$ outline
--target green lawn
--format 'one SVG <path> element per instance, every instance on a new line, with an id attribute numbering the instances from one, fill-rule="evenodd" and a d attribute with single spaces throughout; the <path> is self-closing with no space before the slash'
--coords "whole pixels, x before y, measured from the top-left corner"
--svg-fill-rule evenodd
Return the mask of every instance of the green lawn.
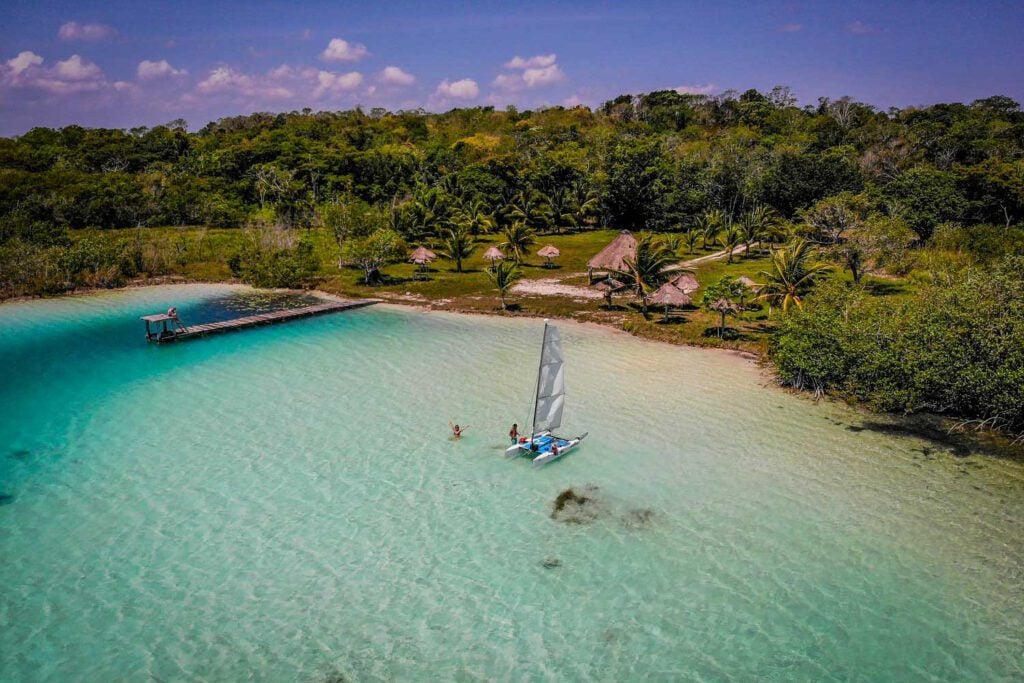
<path id="1" fill-rule="evenodd" d="M 669 342 L 735 348 L 762 354 L 773 325 L 766 308 L 757 306 L 727 320 L 733 339 L 717 337 L 718 314 L 697 309 L 702 291 L 691 294 L 696 305 L 666 318 L 661 310 L 652 309 L 645 318 L 632 295 L 616 295 L 613 307 L 608 309 L 602 299 L 584 299 L 565 296 L 512 294 L 509 299 L 514 310 L 502 313 L 498 296 L 486 272 L 489 265 L 482 257 L 488 246 L 501 244 L 500 235 L 479 236 L 477 249 L 463 265 L 463 273 L 455 272 L 454 263 L 441 258 L 430 265 L 424 280 L 416 277 L 417 266 L 407 262 L 389 265 L 382 270 L 388 281 L 380 286 L 364 286 L 360 269 L 338 267 L 338 248 L 326 230 L 312 230 L 312 236 L 322 265 L 314 285 L 322 290 L 344 296 L 376 298 L 455 311 L 524 316 L 559 317 L 605 324 L 642 336 Z M 167 273 L 193 280 L 228 281 L 233 277 L 226 263 L 242 244 L 244 232 L 236 229 L 198 228 L 148 228 L 141 230 L 146 240 L 177 256 L 168 264 Z M 615 238 L 616 230 L 603 230 L 573 234 L 540 236 L 520 269 L 524 279 L 557 279 L 566 285 L 587 287 L 586 262 Z M 695 274 L 702 285 L 714 282 L 724 275 L 747 276 L 756 281 L 762 281 L 761 271 L 770 269 L 770 260 L 764 252 L 736 256 L 731 264 L 723 260 L 707 261 L 696 267 Z M 901 296 L 913 291 L 906 281 L 866 277 L 866 281 L 878 296 Z M 562 251 L 553 268 L 544 267 L 544 260 L 534 253 L 548 243 Z M 681 262 L 713 252 L 717 249 L 697 249 L 694 254 L 681 254 Z M 141 234 L 133 230 L 118 231 L 126 238 Z M 849 274 L 838 269 L 834 276 L 849 279 Z M 93 233 L 82 231 L 74 236 L 78 240 Z"/>
<path id="2" fill-rule="evenodd" d="M 738 338 L 721 341 L 716 333 L 719 315 L 696 309 L 674 312 L 667 322 L 662 312 L 652 310 L 645 319 L 633 297 L 627 294 L 617 295 L 610 310 L 602 299 L 581 299 L 564 296 L 533 296 L 513 293 L 510 300 L 516 309 L 505 315 L 557 317 L 607 324 L 647 337 L 671 342 L 737 348 L 757 352 L 763 351 L 767 332 L 771 329 L 764 311 L 745 312 L 737 318 L 730 318 L 728 326 L 737 330 Z M 384 271 L 394 282 L 373 288 L 360 284 L 360 274 L 355 271 L 336 271 L 320 285 L 324 290 L 350 296 L 374 296 L 412 303 L 428 303 L 439 309 L 486 313 L 500 313 L 500 301 L 486 272 L 488 264 L 481 256 L 487 248 L 502 241 L 499 236 L 482 236 L 477 250 L 464 267 L 464 273 L 455 273 L 453 264 L 442 259 L 431 264 L 427 282 L 413 279 L 416 267 L 411 264 L 395 264 Z M 541 246 L 552 244 L 562 252 L 554 268 L 544 268 L 544 259 L 532 255 L 522 266 L 523 279 L 557 278 L 567 285 L 587 287 L 586 262 L 615 238 L 617 231 L 603 230 L 576 234 L 542 236 L 531 250 L 534 254 Z M 745 258 L 735 257 L 733 265 L 718 261 L 705 262 L 695 272 L 701 283 L 713 282 L 724 274 L 757 276 L 758 271 L 768 268 L 768 259 L 760 254 Z M 715 251 L 711 249 L 683 255 L 681 261 Z M 693 299 L 699 302 L 699 289 Z"/>

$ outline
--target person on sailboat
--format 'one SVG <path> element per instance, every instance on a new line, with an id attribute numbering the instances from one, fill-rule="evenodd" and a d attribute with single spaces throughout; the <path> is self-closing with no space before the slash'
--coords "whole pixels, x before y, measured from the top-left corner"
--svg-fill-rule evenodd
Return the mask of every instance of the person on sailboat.
<path id="1" fill-rule="evenodd" d="M 457 424 L 453 424 L 449 422 L 450 427 L 452 431 L 454 439 L 458 439 L 461 438 L 463 432 L 467 429 L 469 425 L 464 426 L 466 427 L 461 427 Z"/>
<path id="2" fill-rule="evenodd" d="M 518 443 L 519 439 L 518 424 L 514 423 L 511 428 L 509 434 L 510 439 L 513 444 Z"/>

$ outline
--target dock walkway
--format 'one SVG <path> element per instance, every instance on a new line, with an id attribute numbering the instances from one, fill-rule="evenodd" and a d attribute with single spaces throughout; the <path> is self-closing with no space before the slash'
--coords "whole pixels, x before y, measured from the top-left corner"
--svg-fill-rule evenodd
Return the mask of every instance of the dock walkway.
<path id="1" fill-rule="evenodd" d="M 147 327 L 147 338 L 151 341 L 159 343 L 189 339 L 219 333 L 239 330 L 256 326 L 276 323 L 359 308 L 378 303 L 376 299 L 356 299 L 358 300 L 331 301 L 310 306 L 276 311 L 217 322 L 191 325 L 179 325 L 174 329 L 161 334 L 150 334 Z M 167 317 L 167 316 L 147 316 L 152 319 Z"/>

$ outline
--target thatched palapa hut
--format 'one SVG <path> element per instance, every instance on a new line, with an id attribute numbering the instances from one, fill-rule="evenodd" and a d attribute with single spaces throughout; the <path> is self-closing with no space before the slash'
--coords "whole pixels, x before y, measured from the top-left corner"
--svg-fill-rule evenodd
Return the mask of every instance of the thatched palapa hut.
<path id="1" fill-rule="evenodd" d="M 669 281 L 671 285 L 687 294 L 691 293 L 700 288 L 700 284 L 696 277 L 690 273 L 684 273 Z"/>
<path id="2" fill-rule="evenodd" d="M 635 259 L 636 253 L 637 241 L 628 230 L 624 230 L 608 245 L 587 262 L 589 282 L 593 283 L 593 271 L 626 271 L 625 259 Z"/>
<path id="3" fill-rule="evenodd" d="M 601 291 L 612 292 L 616 292 L 626 287 L 626 285 L 617 279 L 611 278 L 607 278 L 597 283 L 593 286 Z"/>
<path id="4" fill-rule="evenodd" d="M 670 308 L 680 308 L 691 304 L 693 299 L 685 292 L 669 282 L 662 285 L 648 300 L 649 305 L 664 306 L 666 318 Z"/>
<path id="5" fill-rule="evenodd" d="M 720 319 L 719 334 L 720 338 L 724 337 L 724 333 L 727 314 L 737 314 L 742 310 L 741 306 L 725 298 L 720 298 L 710 304 L 709 308 L 719 313 L 721 317 Z"/>
<path id="6" fill-rule="evenodd" d="M 759 285 L 749 277 L 744 275 L 737 278 L 737 281 L 745 287 L 756 293 L 760 289 L 760 285 Z"/>
<path id="7" fill-rule="evenodd" d="M 424 266 L 437 258 L 436 254 L 430 250 L 422 246 L 421 246 L 414 250 L 410 256 L 409 261 L 420 266 Z"/>
<path id="8" fill-rule="evenodd" d="M 625 284 L 613 278 L 607 278 L 599 282 L 594 287 L 603 293 L 606 303 L 609 308 L 612 306 L 612 295 L 617 292 L 623 290 L 626 286 Z"/>
<path id="9" fill-rule="evenodd" d="M 483 256 L 484 259 L 490 262 L 490 270 L 493 271 L 497 263 L 505 259 L 503 252 L 496 246 L 492 246 L 486 250 Z"/>
<path id="10" fill-rule="evenodd" d="M 552 245 L 546 245 L 537 252 L 538 255 L 546 259 L 545 267 L 549 268 L 553 266 L 552 259 L 559 256 L 561 251 Z"/>
<path id="11" fill-rule="evenodd" d="M 492 246 L 486 250 L 483 256 L 484 259 L 492 262 L 504 260 L 505 257 L 503 253 L 497 246 Z"/>
<path id="12" fill-rule="evenodd" d="M 760 292 L 762 286 L 757 283 L 750 278 L 744 275 L 737 278 L 737 282 L 743 285 L 744 289 L 741 293 L 740 298 L 740 307 L 744 309 L 745 305 L 746 291 L 748 290 L 756 295 Z"/>
<path id="13" fill-rule="evenodd" d="M 437 258 L 436 254 L 427 248 L 420 246 L 410 254 L 409 261 L 419 266 L 417 273 L 414 279 L 428 279 L 425 273 L 427 264 L 431 262 Z"/>
<path id="14" fill-rule="evenodd" d="M 721 313 L 737 313 L 741 310 L 740 306 L 735 303 L 724 298 L 721 298 L 710 304 L 710 308 Z"/>

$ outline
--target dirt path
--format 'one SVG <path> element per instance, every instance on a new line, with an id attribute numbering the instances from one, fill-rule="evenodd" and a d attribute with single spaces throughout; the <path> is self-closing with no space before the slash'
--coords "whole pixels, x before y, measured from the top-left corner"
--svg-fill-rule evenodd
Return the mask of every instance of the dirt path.
<path id="1" fill-rule="evenodd" d="M 526 294 L 543 295 L 558 295 L 584 299 L 593 299 L 602 298 L 603 294 L 584 287 L 560 284 L 566 280 L 580 277 L 587 274 L 583 272 L 565 274 L 560 277 L 521 281 L 514 286 L 512 290 Z M 680 262 L 666 268 L 666 272 L 671 272 L 694 269 L 704 263 L 729 257 L 728 249 Z M 747 245 L 741 245 L 732 250 L 733 257 L 744 253 L 748 250 Z M 760 242 L 754 242 L 749 247 L 754 248 L 760 246 Z"/>
<path id="2" fill-rule="evenodd" d="M 718 252 L 700 257 L 681 262 L 666 269 L 670 271 L 693 268 L 705 262 L 727 258 L 729 254 L 728 250 L 723 250 Z M 733 249 L 732 254 L 734 256 L 744 253 L 748 250 L 747 245 L 741 245 Z M 758 241 L 749 246 L 756 247 L 760 245 Z"/>

